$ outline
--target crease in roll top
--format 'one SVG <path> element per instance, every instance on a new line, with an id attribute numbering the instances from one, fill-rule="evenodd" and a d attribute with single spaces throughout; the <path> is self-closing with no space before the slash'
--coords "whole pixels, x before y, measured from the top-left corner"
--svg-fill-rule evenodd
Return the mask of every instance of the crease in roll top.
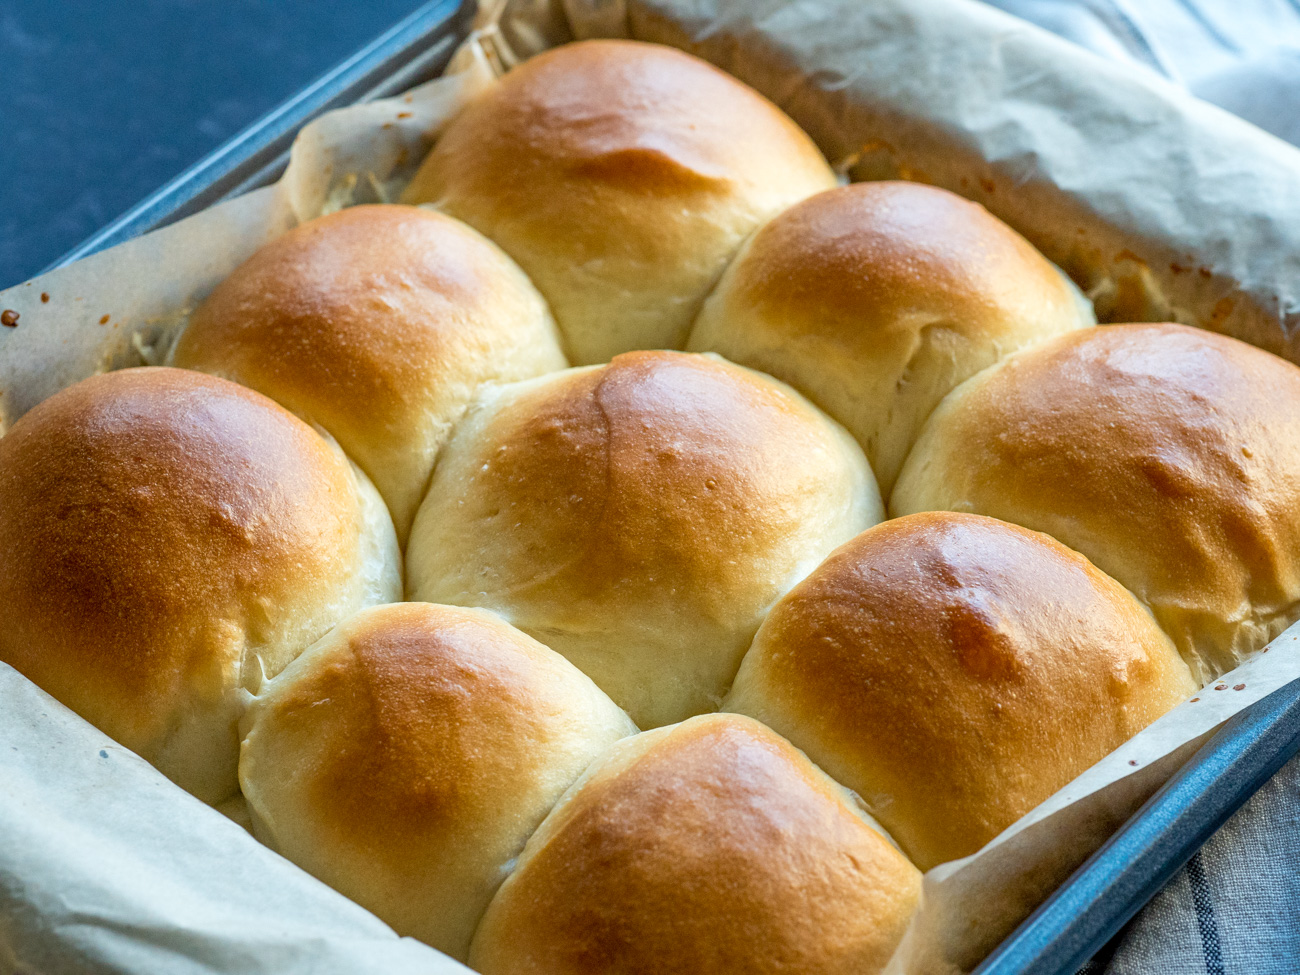
<path id="1" fill-rule="evenodd" d="M 1195 691 L 1197 686 L 1172 643 L 1134 596 L 1082 557 L 1045 535 L 979 515 L 928 511 L 895 519 L 867 530 L 841 547 L 772 609 L 755 638 L 723 707 L 761 720 L 787 737 L 830 774 L 854 791 L 922 870 L 974 853 L 1029 811 Z"/>
<path id="2" fill-rule="evenodd" d="M 1147 604 L 1202 683 L 1231 669 L 1300 617 L 1300 369 L 1285 360 L 1226 336 L 1178 324 L 1110 325 L 1062 336 L 1009 358 L 956 388 L 931 415 L 894 488 L 890 505 L 894 515 L 945 508 L 982 513 L 1047 533 L 1085 555 Z"/>
<path id="3" fill-rule="evenodd" d="M 485 391 L 445 447 L 408 543 L 408 588 L 412 599 L 489 608 L 569 658 L 645 728 L 716 709 L 754 632 L 773 601 L 815 566 L 828 551 L 883 515 L 875 483 L 861 450 L 845 431 L 784 384 L 714 356 L 658 351 L 623 354 L 604 366 L 579 368 Z"/>

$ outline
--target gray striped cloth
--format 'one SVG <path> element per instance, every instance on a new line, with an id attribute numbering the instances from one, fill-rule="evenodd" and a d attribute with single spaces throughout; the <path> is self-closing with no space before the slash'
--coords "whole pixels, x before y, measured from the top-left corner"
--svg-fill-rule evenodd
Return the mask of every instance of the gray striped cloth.
<path id="1" fill-rule="evenodd" d="M 1080 975 L 1290 975 L 1300 972 L 1300 759 L 1293 758 L 1223 826 L 1172 880 L 1099 955 L 1080 971 Z"/>
<path id="2" fill-rule="evenodd" d="M 1300 975 L 1300 760 L 1293 759 L 1241 809 L 1097 957 L 1080 971 L 1085 975 Z M 1105 57 L 1157 73 L 1282 138 L 1300 145 L 1300 0 L 984 0 L 990 4 L 1054 32 Z"/>

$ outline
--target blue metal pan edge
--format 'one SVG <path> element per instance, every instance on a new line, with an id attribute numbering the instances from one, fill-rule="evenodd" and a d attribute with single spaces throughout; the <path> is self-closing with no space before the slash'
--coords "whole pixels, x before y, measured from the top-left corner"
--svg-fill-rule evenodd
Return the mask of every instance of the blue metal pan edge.
<path id="1" fill-rule="evenodd" d="M 430 0 L 402 21 L 101 229 L 44 270 L 66 266 L 91 254 L 179 220 L 216 203 L 275 181 L 287 163 L 289 149 L 298 131 L 311 120 L 332 109 L 394 95 L 441 73 L 457 45 L 465 36 L 477 4 L 472 0 Z"/>
<path id="2" fill-rule="evenodd" d="M 1116 833 L 975 970 L 978 975 L 1061 975 L 1075 972 L 1125 924 L 1241 805 L 1300 749 L 1300 680 L 1281 688 L 1233 717 L 1158 791 Z"/>

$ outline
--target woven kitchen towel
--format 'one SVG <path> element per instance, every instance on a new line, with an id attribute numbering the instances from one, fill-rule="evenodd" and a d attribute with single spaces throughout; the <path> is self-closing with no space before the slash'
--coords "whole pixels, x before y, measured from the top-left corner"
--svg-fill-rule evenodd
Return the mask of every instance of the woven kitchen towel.
<path id="1" fill-rule="evenodd" d="M 1111 59 L 1134 64 L 1163 75 L 1201 97 L 1239 115 L 1286 140 L 1300 145 L 1300 0 L 984 0 L 990 4 L 1054 32 Z"/>
<path id="2" fill-rule="evenodd" d="M 1294 758 L 1237 813 L 1080 975 L 1297 975 L 1300 971 L 1300 760 Z M 1282 138 L 1300 145 L 1300 0 L 984 0 L 1105 56 L 1156 72 Z"/>
<path id="3" fill-rule="evenodd" d="M 1292 759 L 1224 825 L 1102 954 L 1082 970 L 1081 975 L 1241 975 L 1290 975 L 1300 972 L 1300 759 Z"/>

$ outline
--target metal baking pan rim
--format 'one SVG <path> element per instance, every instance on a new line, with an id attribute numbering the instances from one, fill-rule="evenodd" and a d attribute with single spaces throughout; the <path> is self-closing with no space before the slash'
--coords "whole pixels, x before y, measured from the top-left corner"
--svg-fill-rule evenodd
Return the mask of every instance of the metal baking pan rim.
<path id="1" fill-rule="evenodd" d="M 275 182 L 287 166 L 289 149 L 299 130 L 318 116 L 333 109 L 395 95 L 441 74 L 455 49 L 466 36 L 477 4 L 474 0 L 429 0 L 406 18 L 298 92 L 56 260 L 45 271 L 63 267 L 99 251 L 180 220 L 224 200 Z"/>
<path id="2" fill-rule="evenodd" d="M 1219 827 L 1300 749 L 1300 683 L 1299 679 L 1280 688 L 1233 716 L 1136 812 L 975 969 L 973 975 L 1051 975 L 1073 973 L 1106 944 L 1174 875 Z"/>

